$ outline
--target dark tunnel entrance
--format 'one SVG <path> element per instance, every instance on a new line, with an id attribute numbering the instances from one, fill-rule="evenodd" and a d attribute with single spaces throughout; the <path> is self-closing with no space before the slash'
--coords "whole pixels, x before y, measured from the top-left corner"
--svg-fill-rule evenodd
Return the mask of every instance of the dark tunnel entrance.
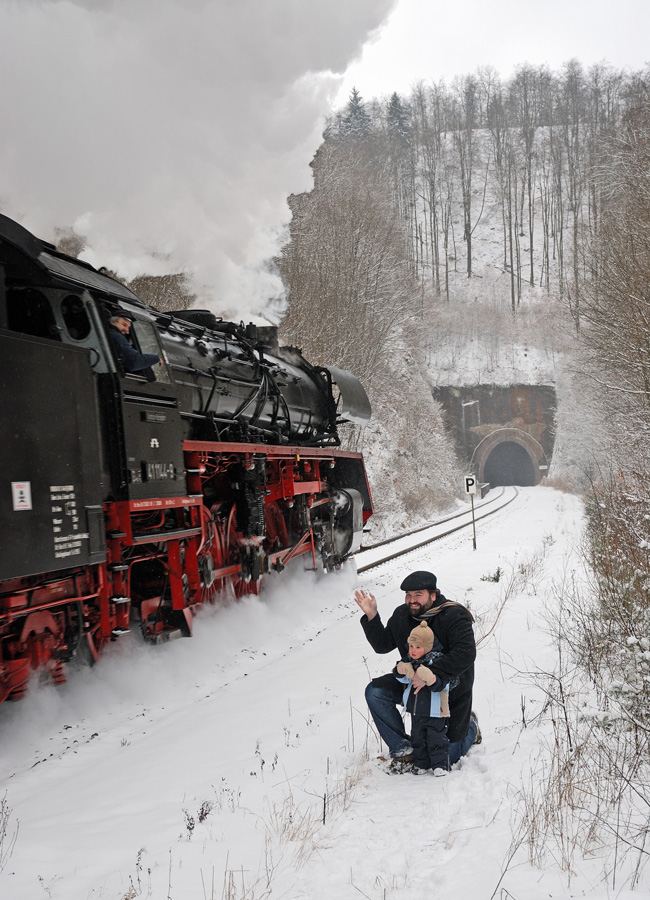
<path id="1" fill-rule="evenodd" d="M 484 478 L 492 487 L 509 485 L 526 486 L 532 486 L 536 485 L 534 463 L 526 449 L 516 442 L 510 441 L 503 441 L 495 446 L 487 458 L 484 469 Z"/>

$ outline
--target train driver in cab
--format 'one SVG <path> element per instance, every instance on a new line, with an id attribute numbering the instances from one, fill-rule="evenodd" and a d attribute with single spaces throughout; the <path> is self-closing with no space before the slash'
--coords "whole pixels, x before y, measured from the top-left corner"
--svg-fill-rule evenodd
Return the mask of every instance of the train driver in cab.
<path id="1" fill-rule="evenodd" d="M 130 315 L 126 313 L 121 313 L 110 317 L 108 332 L 115 352 L 125 371 L 129 373 L 138 373 L 156 364 L 162 364 L 162 359 L 156 354 L 138 352 L 127 339 L 132 324 Z"/>

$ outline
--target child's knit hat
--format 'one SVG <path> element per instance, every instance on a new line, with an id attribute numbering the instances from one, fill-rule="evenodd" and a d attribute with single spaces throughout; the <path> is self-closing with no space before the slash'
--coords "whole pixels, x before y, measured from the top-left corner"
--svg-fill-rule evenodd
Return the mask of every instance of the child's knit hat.
<path id="1" fill-rule="evenodd" d="M 427 623 L 423 621 L 415 628 L 411 632 L 408 639 L 408 644 L 417 645 L 423 648 L 426 654 L 432 650 L 434 641 L 434 633 Z"/>

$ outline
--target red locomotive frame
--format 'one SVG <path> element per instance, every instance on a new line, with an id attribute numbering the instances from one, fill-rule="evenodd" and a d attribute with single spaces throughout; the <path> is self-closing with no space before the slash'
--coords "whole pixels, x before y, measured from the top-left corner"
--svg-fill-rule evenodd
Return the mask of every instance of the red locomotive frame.
<path id="1" fill-rule="evenodd" d="M 21 699 L 35 669 L 57 684 L 65 681 L 65 663 L 76 655 L 91 662 L 97 659 L 103 647 L 139 623 L 146 640 L 160 642 L 192 632 L 192 619 L 202 605 L 258 592 L 263 572 L 282 569 L 295 557 L 311 554 L 310 567 L 316 569 L 320 560 L 313 517 L 329 503 L 327 474 L 341 460 L 358 460 L 363 472 L 362 455 L 334 449 L 186 441 L 183 446 L 186 468 L 187 497 L 105 502 L 107 562 L 55 573 L 20 578 L 4 584 L 6 592 L 0 600 L 5 629 L 20 620 L 21 625 L 12 638 L 5 637 L 0 668 L 0 701 Z M 232 465 L 250 467 L 263 459 L 266 470 L 264 498 L 265 535 L 244 539 L 237 527 L 236 507 L 217 500 L 209 509 L 204 492 L 207 481 L 226 477 Z M 250 578 L 250 557 L 260 570 Z M 372 511 L 364 508 L 364 524 Z"/>

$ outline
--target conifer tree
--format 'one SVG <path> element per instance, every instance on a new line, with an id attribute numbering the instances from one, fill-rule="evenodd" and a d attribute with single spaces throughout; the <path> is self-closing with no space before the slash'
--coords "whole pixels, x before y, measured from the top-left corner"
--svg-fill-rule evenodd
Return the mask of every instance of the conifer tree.
<path id="1" fill-rule="evenodd" d="M 362 97 L 354 86 L 351 91 L 350 97 L 339 127 L 340 134 L 344 136 L 362 137 L 368 134 L 371 129 L 371 118 L 367 111 Z"/>
<path id="2" fill-rule="evenodd" d="M 398 94 L 395 92 L 391 95 L 386 112 L 386 125 L 389 135 L 402 138 L 408 137 L 410 130 L 410 117 L 408 108 L 402 102 Z"/>

